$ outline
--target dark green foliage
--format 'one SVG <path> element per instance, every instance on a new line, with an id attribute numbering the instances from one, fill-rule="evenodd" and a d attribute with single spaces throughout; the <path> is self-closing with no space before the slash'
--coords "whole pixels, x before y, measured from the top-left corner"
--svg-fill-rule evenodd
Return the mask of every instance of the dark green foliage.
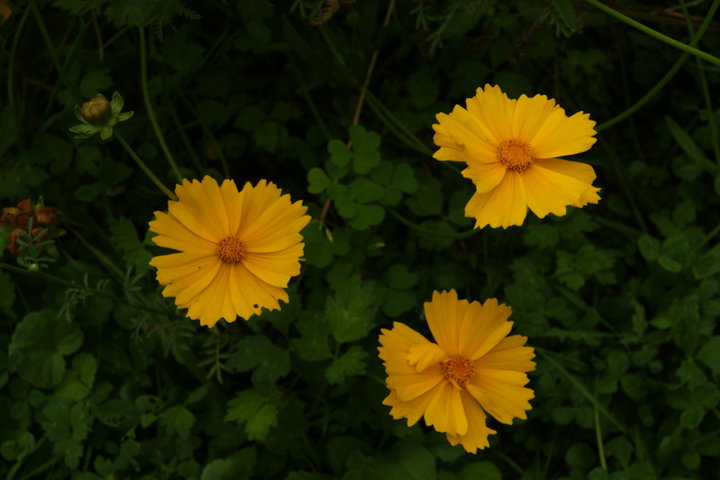
<path id="1" fill-rule="evenodd" d="M 579 158 L 596 168 L 601 203 L 540 220 L 530 215 L 523 226 L 464 234 L 473 224 L 463 210 L 474 190 L 457 165 L 433 161 L 432 123 L 486 83 L 496 83 L 511 96 L 540 93 L 556 99 L 570 114 L 582 110 L 602 125 L 646 94 L 682 55 L 580 1 L 339 1 L 17 0 L 0 32 L 4 52 L 0 96 L 0 209 L 30 197 L 62 211 L 60 230 L 34 271 L 7 252 L 13 228 L 0 227 L 0 479 L 99 479 L 462 480 L 671 480 L 716 478 L 719 469 L 720 281 L 720 161 L 717 69 L 691 59 L 643 110 L 598 134 L 598 144 Z M 109 97 L 117 89 L 136 116 L 115 127 L 167 187 L 178 182 L 151 124 L 154 116 L 183 177 L 233 177 L 238 185 L 266 178 L 309 207 L 302 274 L 290 283 L 290 303 L 277 310 L 210 330 L 184 317 L 162 293 L 148 259 L 168 251 L 152 244 L 147 224 L 168 202 L 115 140 L 73 140 L 73 107 L 99 92 Z M 527 419 L 507 426 L 491 420 L 491 447 L 474 456 L 449 445 L 443 433 L 390 418 L 384 372 L 377 352 L 379 330 L 400 321 L 429 336 L 421 308 L 435 290 L 451 288 L 472 301 L 495 297 L 513 308 L 514 332 L 526 335 L 539 354 L 530 385 L 536 393 Z M 618 4 L 618 9 L 678 40 L 690 42 L 681 2 Z M 720 50 L 715 21 L 697 47 L 718 57 Z M 695 31 L 712 2 L 688 2 Z M 144 28 L 148 73 L 141 75 L 139 27 Z"/>

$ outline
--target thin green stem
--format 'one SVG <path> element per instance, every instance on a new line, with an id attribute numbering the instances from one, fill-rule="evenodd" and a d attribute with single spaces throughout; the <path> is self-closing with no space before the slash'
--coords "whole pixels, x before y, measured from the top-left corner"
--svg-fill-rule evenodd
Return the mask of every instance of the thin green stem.
<path id="1" fill-rule="evenodd" d="M 625 427 L 618 422 L 612 415 L 599 401 L 585 386 L 584 384 L 568 371 L 563 365 L 553 358 L 555 356 L 548 351 L 535 346 L 535 351 L 568 380 L 576 389 L 583 396 L 595 407 L 613 424 L 624 433 L 626 433 Z"/>
<path id="2" fill-rule="evenodd" d="M 661 91 L 664 87 L 675 75 L 688 59 L 690 54 L 686 52 L 678 58 L 675 63 L 665 75 L 646 94 L 630 107 L 613 118 L 599 125 L 596 130 L 600 132 L 620 122 L 633 114 L 648 103 L 653 97 Z M 691 46 L 697 45 L 704 34 L 714 16 L 717 9 L 720 4 L 720 0 L 714 0 L 709 10 L 702 23 L 690 42 Z"/>
<path id="3" fill-rule="evenodd" d="M 720 66 L 720 58 L 714 56 L 700 50 L 691 45 L 686 44 L 672 38 L 646 26 L 627 16 L 611 8 L 596 0 L 586 0 L 586 2 L 627 24 L 628 25 L 658 40 L 682 51 L 696 56 L 716 65 Z"/>
<path id="4" fill-rule="evenodd" d="M 158 188 L 173 201 L 177 201 L 176 195 L 167 188 L 155 175 L 135 152 L 132 148 L 116 130 L 114 134 L 120 143 L 135 162 Z"/>
<path id="5" fill-rule="evenodd" d="M 59 75 L 59 79 L 64 82 L 65 81 L 63 70 L 55 49 L 54 43 L 50 36 L 45 24 L 34 0 L 30 0 L 29 5 L 44 41 L 52 62 Z"/>
<path id="6" fill-rule="evenodd" d="M 194 149 L 185 133 L 185 129 L 180 121 L 175 110 L 171 104 L 169 106 L 169 110 L 174 123 L 177 129 L 181 139 L 187 150 L 198 172 L 202 172 L 203 168 L 199 158 L 195 152 Z"/>
<path id="7" fill-rule="evenodd" d="M 599 412 L 597 405 L 594 405 L 593 412 L 595 430 L 597 446 L 598 450 L 598 455 L 600 460 L 601 468 L 605 471 L 607 471 L 607 465 L 606 461 L 603 441 L 602 436 L 602 432 L 600 423 Z"/>
<path id="8" fill-rule="evenodd" d="M 708 85 L 703 66 L 702 59 L 695 57 L 698 73 L 698 77 L 701 91 L 703 95 L 708 116 L 708 121 L 711 132 L 710 136 L 712 143 L 716 161 L 720 166 L 720 144 L 717 137 L 717 129 L 714 112 L 710 95 Z M 690 20 L 687 6 L 684 0 L 679 0 L 679 2 L 685 18 L 687 27 L 691 37 L 694 37 L 694 28 Z"/>
<path id="9" fill-rule="evenodd" d="M 229 178 L 230 175 L 228 162 L 221 147 L 217 141 L 211 130 L 204 121 L 202 116 L 198 113 L 194 106 L 184 93 L 180 89 L 179 93 L 182 99 L 197 120 L 204 133 L 208 138 L 215 152 L 218 156 L 222 165 L 224 175 Z"/>
<path id="10" fill-rule="evenodd" d="M 8 92 L 8 97 L 7 101 L 10 106 L 14 108 L 13 78 L 15 57 L 21 33 L 30 13 L 31 9 L 26 9 L 20 20 L 12 42 L 7 68 L 8 72 L 7 84 Z"/>
<path id="11" fill-rule="evenodd" d="M 369 91 L 368 90 L 367 95 L 368 104 L 372 103 L 389 119 L 411 140 L 413 141 L 419 151 L 425 155 L 432 156 L 433 152 L 402 123 L 398 120 L 388 108 L 384 106 L 380 100 Z"/>
<path id="12" fill-rule="evenodd" d="M 140 64 L 141 69 L 140 76 L 142 93 L 149 120 L 162 150 L 176 177 L 178 182 L 182 182 L 182 176 L 172 154 L 169 149 L 162 132 L 157 121 L 149 92 L 147 80 L 147 57 L 145 36 L 143 27 L 139 27 L 140 51 Z"/>
<path id="13" fill-rule="evenodd" d="M 472 237 L 480 232 L 480 229 L 474 229 L 462 232 L 442 232 L 423 227 L 407 219 L 393 209 L 386 209 L 396 220 L 410 228 L 422 233 L 429 235 L 448 238 L 461 239 Z"/>

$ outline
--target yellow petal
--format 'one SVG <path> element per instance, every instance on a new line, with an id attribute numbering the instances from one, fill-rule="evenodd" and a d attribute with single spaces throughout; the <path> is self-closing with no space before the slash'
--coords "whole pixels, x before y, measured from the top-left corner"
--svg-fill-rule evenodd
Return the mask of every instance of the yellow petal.
<path id="1" fill-rule="evenodd" d="M 405 357 L 412 346 L 422 343 L 428 343 L 428 340 L 422 335 L 401 322 L 394 322 L 392 329 L 381 329 L 381 334 L 379 337 L 381 347 L 379 348 L 381 360 L 387 360 L 386 352 L 398 352 L 409 370 L 412 368 L 405 362 Z"/>
<path id="2" fill-rule="evenodd" d="M 167 285 L 175 280 L 179 280 L 195 274 L 206 264 L 217 261 L 216 255 L 205 255 L 192 252 L 181 252 L 165 255 L 157 256 L 152 258 L 149 264 L 157 268 L 157 280 L 162 285 Z"/>
<path id="3" fill-rule="evenodd" d="M 214 255 L 217 248 L 216 244 L 202 237 L 191 231 L 176 219 L 164 212 L 156 211 L 155 214 L 156 219 L 149 223 L 150 231 L 159 234 L 151 239 L 156 245 L 182 251 L 189 251 L 199 254 L 210 255 Z"/>
<path id="4" fill-rule="evenodd" d="M 457 294 L 453 288 L 449 291 L 445 292 L 434 291 L 431 302 L 424 302 L 424 311 L 428 325 L 434 338 L 442 349 L 450 355 L 459 353 L 459 341 L 458 324 L 460 315 L 458 312 L 460 308 L 467 304 L 467 300 L 458 300 Z"/>
<path id="5" fill-rule="evenodd" d="M 490 298 L 481 306 L 477 301 L 469 304 L 464 314 L 459 320 L 459 336 L 461 340 L 460 353 L 470 360 L 476 360 L 497 345 L 511 331 L 512 323 L 507 320 L 512 311 L 509 306 L 498 304 L 496 299 Z"/>
<path id="6" fill-rule="evenodd" d="M 222 262 L 216 257 L 208 257 L 197 265 L 197 270 L 185 276 L 175 278 L 168 283 L 162 293 L 166 297 L 175 297 L 175 303 L 180 308 L 187 308 L 189 302 L 211 284 L 214 280 L 220 269 Z"/>
<path id="7" fill-rule="evenodd" d="M 512 124 L 512 138 L 519 140 L 526 144 L 530 145 L 540 128 L 555 109 L 562 109 L 555 105 L 555 101 L 543 95 L 536 95 L 530 98 L 525 95 L 521 95 L 518 99 L 515 109 Z"/>
<path id="8" fill-rule="evenodd" d="M 512 132 L 512 122 L 516 106 L 517 100 L 510 99 L 501 90 L 498 86 L 484 85 L 486 87 L 477 89 L 476 96 L 467 100 L 467 107 L 468 111 L 476 120 L 478 124 L 486 127 L 491 133 L 487 134 L 489 142 L 495 146 L 501 142 L 511 138 Z"/>
<path id="9" fill-rule="evenodd" d="M 396 393 L 391 391 L 389 395 L 383 400 L 383 404 L 392 407 L 390 413 L 394 419 L 406 418 L 408 427 L 414 425 L 424 414 L 430 401 L 434 395 L 434 389 L 431 390 L 417 397 L 407 401 L 400 400 Z"/>
<path id="10" fill-rule="evenodd" d="M 579 112 L 570 117 L 566 116 L 564 110 L 558 106 L 547 117 L 530 143 L 537 158 L 548 159 L 571 155 L 586 151 L 597 141 L 593 137 L 596 133 L 594 129 L 595 122 L 589 119 L 589 114 Z"/>
<path id="11" fill-rule="evenodd" d="M 441 362 L 448 356 L 444 350 L 435 343 L 426 343 L 412 346 L 406 358 L 409 364 L 415 366 L 416 372 L 421 372 L 433 365 L 439 364 Z"/>
<path id="12" fill-rule="evenodd" d="M 468 167 L 461 172 L 463 176 L 472 180 L 478 193 L 485 193 L 495 188 L 504 178 L 507 170 L 505 166 L 498 161 L 491 163 L 469 163 Z"/>
<path id="13" fill-rule="evenodd" d="M 461 106 L 455 106 L 450 114 L 439 113 L 436 117 L 439 123 L 432 126 L 436 132 L 435 138 L 438 146 L 460 151 L 466 155 L 477 157 L 475 161 L 494 161 L 495 147 L 497 143 L 490 129 L 477 118 Z M 440 154 L 434 158 L 443 159 L 444 155 Z M 455 158 L 446 158 L 450 160 Z"/>
<path id="14" fill-rule="evenodd" d="M 475 371 L 486 369 L 503 370 L 526 372 L 534 370 L 536 364 L 532 360 L 535 356 L 533 348 L 524 346 L 527 338 L 519 335 L 513 335 L 503 339 L 488 352 L 479 358 L 474 363 L 474 367 Z"/>
<path id="15" fill-rule="evenodd" d="M 229 275 L 231 267 L 229 265 L 221 263 L 220 269 L 211 283 L 190 301 L 187 316 L 192 319 L 198 319 L 202 325 L 213 327 L 224 315 L 228 315 L 225 320 L 231 321 L 235 320 L 234 312 L 225 310 L 225 305 L 224 301 L 225 297 L 229 295 L 228 290 Z"/>
<path id="16" fill-rule="evenodd" d="M 524 221 L 527 211 L 527 202 L 524 184 L 520 176 L 522 174 L 508 169 L 503 179 L 495 189 L 484 193 L 476 192 L 465 207 L 465 216 L 476 218 L 475 228 L 481 228 L 488 225 L 494 228 L 500 227 L 506 228 L 512 225 L 521 225 Z"/>
<path id="17" fill-rule="evenodd" d="M 497 432 L 487 427 L 485 413 L 477 402 L 468 393 L 462 392 L 462 399 L 463 406 L 468 423 L 468 430 L 464 435 L 460 435 L 448 433 L 447 437 L 451 445 L 461 444 L 468 453 L 475 453 L 479 449 L 483 449 L 489 446 L 488 436 Z"/>
<path id="18" fill-rule="evenodd" d="M 290 278 L 300 273 L 300 264 L 299 259 L 303 253 L 304 244 L 297 244 L 284 250 L 270 253 L 259 253 L 247 252 L 242 261 L 243 265 L 251 272 L 259 278 L 272 285 L 279 287 L 287 287 Z"/>
<path id="19" fill-rule="evenodd" d="M 228 225 L 228 230 L 230 234 L 235 235 L 239 228 L 241 209 L 242 209 L 241 200 L 237 187 L 234 181 L 230 179 L 225 179 L 220 187 L 220 190 L 227 217 Z"/>
<path id="20" fill-rule="evenodd" d="M 581 194 L 580 198 L 577 202 L 572 205 L 578 207 L 582 207 L 588 204 L 597 204 L 601 198 L 598 194 L 601 188 L 591 187 Z"/>
<path id="21" fill-rule="evenodd" d="M 528 401 L 534 397 L 533 391 L 524 387 L 529 380 L 526 374 L 514 371 L 483 369 L 476 372 L 472 380 L 464 386 L 467 390 L 480 404 L 486 412 L 502 423 L 511 424 L 514 417 L 526 419 L 526 411 L 532 409 Z"/>
<path id="22" fill-rule="evenodd" d="M 281 191 L 274 184 L 263 179 L 254 186 L 249 182 L 246 183 L 240 193 L 241 198 L 240 203 L 240 222 L 237 234 L 239 238 L 248 239 L 243 238 L 243 234 L 247 229 L 251 228 L 266 209 L 281 197 Z"/>
<path id="23" fill-rule="evenodd" d="M 412 367 L 412 373 L 407 374 L 393 373 L 388 372 L 386 383 L 389 389 L 395 391 L 398 397 L 404 401 L 409 401 L 421 395 L 430 390 L 443 381 L 443 377 L 440 365 L 433 365 L 422 372 L 418 372 Z"/>
<path id="24" fill-rule="evenodd" d="M 468 420 L 465 413 L 461 396 L 461 390 L 457 389 L 448 382 L 443 382 L 434 392 L 434 394 L 427 407 L 424 417 L 427 425 L 432 426 L 439 432 L 445 432 L 458 435 L 462 435 L 468 432 Z"/>

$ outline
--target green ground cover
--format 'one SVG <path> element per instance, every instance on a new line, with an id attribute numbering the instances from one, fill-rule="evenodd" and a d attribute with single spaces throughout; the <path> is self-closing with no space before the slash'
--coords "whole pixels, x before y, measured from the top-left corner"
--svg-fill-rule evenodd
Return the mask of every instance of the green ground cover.
<path id="1" fill-rule="evenodd" d="M 0 228 L 0 479 L 383 479 L 400 480 L 538 479 L 643 480 L 715 479 L 720 466 L 720 332 L 716 326 L 720 311 L 720 115 L 720 21 L 712 19 L 720 0 L 599 3 L 595 0 L 516 1 L 226 0 L 20 0 L 0 3 L 5 20 L 0 26 L 0 209 L 27 199 L 57 210 L 60 219 L 28 234 L 36 240 L 9 252 L 14 227 Z M 170 190 L 182 178 L 234 178 L 238 185 L 266 178 L 308 206 L 312 221 L 304 230 L 305 262 L 282 309 L 209 329 L 186 317 L 162 294 L 149 258 L 168 252 L 154 245 L 147 227 L 155 211 L 167 209 L 167 197 L 133 161 L 132 150 Z M 410 428 L 387 413 L 385 372 L 377 354 L 379 332 L 398 320 L 427 335 L 421 308 L 435 290 L 452 288 L 473 301 L 494 297 L 513 308 L 514 332 L 527 336 L 537 355 L 529 386 L 536 392 L 527 419 L 509 426 L 492 421 L 491 447 L 472 456 L 421 422 Z M 432 159 L 435 114 L 452 110 L 486 83 L 497 84 L 512 97 L 541 93 L 556 99 L 568 112 L 585 111 L 598 123 L 598 142 L 580 158 L 594 167 L 602 201 L 559 217 L 528 217 L 522 227 L 474 230 L 462 211 L 474 189 L 458 170 Z M 74 139 L 75 107 L 100 92 L 109 98 L 118 90 L 134 116 L 114 126 L 111 138 Z"/>

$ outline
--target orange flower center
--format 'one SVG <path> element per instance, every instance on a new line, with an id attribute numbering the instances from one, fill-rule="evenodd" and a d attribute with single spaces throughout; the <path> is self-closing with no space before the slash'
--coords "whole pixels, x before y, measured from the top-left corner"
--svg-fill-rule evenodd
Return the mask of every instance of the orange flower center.
<path id="1" fill-rule="evenodd" d="M 516 140 L 506 140 L 499 144 L 497 148 L 497 156 L 500 162 L 509 169 L 522 172 L 527 169 L 535 160 L 534 153 L 530 146 L 523 142 Z"/>
<path id="2" fill-rule="evenodd" d="M 223 239 L 219 242 L 217 252 L 216 252 L 218 256 L 224 263 L 233 264 L 239 263 L 244 257 L 246 253 L 244 246 L 237 237 L 231 236 Z"/>
<path id="3" fill-rule="evenodd" d="M 455 386 L 461 388 L 470 380 L 474 372 L 473 366 L 470 360 L 463 356 L 455 354 L 450 356 L 442 362 L 441 366 L 444 377 Z"/>

